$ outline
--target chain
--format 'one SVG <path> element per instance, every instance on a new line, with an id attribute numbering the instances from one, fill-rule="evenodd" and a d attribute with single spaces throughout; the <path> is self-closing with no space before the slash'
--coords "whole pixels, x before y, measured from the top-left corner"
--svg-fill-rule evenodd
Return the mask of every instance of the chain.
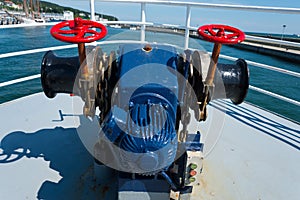
<path id="1" fill-rule="evenodd" d="M 183 61 L 183 72 L 186 72 L 182 75 L 185 75 L 184 84 L 184 91 L 183 104 L 181 107 L 181 117 L 182 129 L 179 134 L 179 141 L 181 142 L 185 142 L 188 134 L 188 130 L 187 129 L 190 122 L 191 116 L 190 112 L 189 111 L 189 105 L 190 99 L 192 95 L 191 87 L 187 87 L 188 82 L 188 78 L 192 76 L 193 72 L 192 66 L 190 62 L 191 58 L 191 56 L 190 51 L 185 51 L 185 53 L 186 54 L 182 55 Z"/>

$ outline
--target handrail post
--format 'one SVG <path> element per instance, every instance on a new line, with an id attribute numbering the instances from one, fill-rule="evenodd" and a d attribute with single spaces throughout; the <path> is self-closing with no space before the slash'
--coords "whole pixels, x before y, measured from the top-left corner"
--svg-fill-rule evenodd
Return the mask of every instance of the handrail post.
<path id="1" fill-rule="evenodd" d="M 90 0 L 90 20 L 95 21 L 96 21 L 95 14 L 95 0 Z M 91 43 L 90 44 L 90 45 L 97 46 L 96 41 Z"/>
<path id="2" fill-rule="evenodd" d="M 141 30 L 141 42 L 145 42 L 145 37 L 146 23 L 145 25 L 146 21 L 146 3 L 141 3 L 141 23 L 142 21 Z"/>
<path id="3" fill-rule="evenodd" d="M 93 21 L 95 21 L 95 1 L 94 0 L 90 0 L 90 16 L 91 14 L 90 19 Z"/>
<path id="4" fill-rule="evenodd" d="M 186 17 L 185 32 L 185 38 L 184 49 L 187 49 L 189 45 L 189 32 L 190 28 L 191 16 L 191 6 L 189 5 L 187 5 L 186 13 Z"/>

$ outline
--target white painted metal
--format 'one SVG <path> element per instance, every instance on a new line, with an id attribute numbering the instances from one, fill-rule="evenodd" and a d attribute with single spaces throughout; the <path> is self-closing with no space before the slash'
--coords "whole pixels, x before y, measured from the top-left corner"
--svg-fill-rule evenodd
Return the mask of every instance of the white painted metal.
<path id="1" fill-rule="evenodd" d="M 164 25 L 167 27 L 175 27 L 185 29 L 185 43 L 184 47 L 187 48 L 189 39 L 189 30 L 197 30 L 197 27 L 190 27 L 191 11 L 191 7 L 199 7 L 217 9 L 225 9 L 245 11 L 262 12 L 280 13 L 291 14 L 300 14 L 300 8 L 294 8 L 276 7 L 254 6 L 239 5 L 219 4 L 204 3 L 177 1 L 168 1 L 154 0 L 156 1 L 148 0 L 113 0 L 109 2 L 132 3 L 140 3 L 142 8 L 141 9 L 141 25 L 142 23 L 141 32 L 141 38 L 144 42 L 144 29 L 147 24 L 146 20 L 145 7 L 146 4 L 156 4 L 165 5 L 182 6 L 187 7 L 186 16 L 185 22 L 186 22 L 185 26 L 179 25 Z M 256 37 L 247 35 L 247 40 L 253 40 L 265 42 L 272 44 L 288 45 L 294 47 L 300 47 L 299 43 L 271 39 L 260 37 Z M 109 23 L 119 23 L 117 22 L 106 22 Z M 107 2 L 105 0 L 101 2 Z"/>
<path id="2" fill-rule="evenodd" d="M 51 50 L 59 50 L 72 48 L 76 48 L 78 46 L 73 44 L 71 45 L 67 45 L 52 47 L 42 48 L 29 50 L 13 52 L 9 53 L 5 53 L 0 55 L 0 59 L 2 58 L 6 58 L 15 56 L 19 56 L 24 55 L 37 53 L 44 52 Z"/>
<path id="3" fill-rule="evenodd" d="M 221 4 L 203 3 L 193 2 L 177 1 L 149 0 L 99 0 L 96 2 L 109 2 L 114 3 L 112 2 L 129 3 L 137 3 L 158 4 L 163 5 L 182 6 L 186 6 L 188 5 L 194 7 L 198 7 L 215 9 L 232 10 L 246 11 L 263 12 L 279 13 L 290 14 L 300 14 L 300 8 L 295 8 L 277 7 L 257 6 L 238 5 L 228 4 Z"/>
<path id="4" fill-rule="evenodd" d="M 113 21 L 101 22 L 107 24 L 124 24 L 141 25 L 141 41 L 145 41 L 145 27 L 153 25 L 155 24 L 151 22 L 146 22 L 146 4 L 158 4 L 163 5 L 182 6 L 191 8 L 192 7 L 199 7 L 215 9 L 224 9 L 245 11 L 262 12 L 280 13 L 291 14 L 300 14 L 300 8 L 273 7 L 257 6 L 236 5 L 224 4 L 199 3 L 195 2 L 175 1 L 168 1 L 154 0 L 156 1 L 148 0 L 101 0 L 101 2 L 105 2 L 118 3 L 116 2 L 125 3 L 137 3 L 141 4 L 141 22 L 125 21 Z M 247 39 L 251 40 L 255 39 L 259 41 L 275 44 L 286 45 L 294 47 L 299 47 L 299 44 L 297 43 L 286 41 L 268 39 L 268 38 L 249 36 L 247 35 Z M 36 23 L 30 24 L 8 25 L 0 25 L 0 29 L 3 28 L 14 28 L 18 27 L 39 26 L 46 26 L 55 25 L 57 22 L 53 23 Z M 186 47 L 189 35 L 187 34 L 187 30 L 197 30 L 197 27 L 192 27 L 185 25 L 186 26 L 178 25 L 164 25 L 167 27 L 175 27 L 185 29 L 185 47 Z M 90 0 L 91 19 L 95 21 L 95 0 Z M 190 18 L 189 11 L 186 15 L 186 25 Z M 163 24 L 158 24 L 154 23 L 157 25 L 161 25 Z"/>
<path id="5" fill-rule="evenodd" d="M 0 54 L 0 59 L 3 58 L 7 58 L 11 57 L 24 55 L 37 53 L 46 52 L 52 50 L 52 51 L 68 49 L 73 48 L 77 48 L 77 45 L 73 44 L 71 45 L 66 45 L 50 47 L 44 48 L 34 49 L 22 51 L 12 52 L 8 53 Z M 104 41 L 98 42 L 96 43 L 100 45 L 103 44 L 110 44 L 127 43 L 141 43 L 140 41 L 126 40 L 117 40 L 115 41 Z"/>
<path id="6" fill-rule="evenodd" d="M 184 48 L 187 49 L 188 49 L 189 45 L 189 32 L 190 28 L 191 16 L 191 6 L 189 5 L 187 5 L 186 10 L 186 17 L 185 32 L 185 39 Z"/>
<path id="7" fill-rule="evenodd" d="M 10 57 L 23 55 L 35 53 L 44 52 L 51 50 L 60 50 L 70 48 L 75 48 L 78 46 L 76 45 L 64 45 L 66 46 L 61 46 L 45 48 L 36 49 L 24 51 L 8 53 L 0 55 L 0 59 Z M 255 62 L 247 60 L 247 63 L 250 65 L 266 69 L 274 71 L 293 76 L 300 78 L 300 73 L 295 72 L 283 69 L 268 65 Z M 254 90 L 279 99 L 299 106 L 300 102 L 297 101 L 265 90 L 252 86 L 250 86 L 250 89 Z M 25 77 L 5 82 L 1 83 L 0 84 L 0 88 L 3 87 L 14 84 L 19 83 L 38 78 L 41 76 L 39 75 L 34 75 L 26 77 Z M 101 45 L 110 44 L 132 43 L 140 43 L 141 41 L 119 40 L 115 40 L 117 41 L 106 41 L 96 42 L 95 44 Z M 238 59 L 239 58 L 224 55 L 220 55 L 220 58 L 224 58 L 225 59 L 234 61 Z"/>
<path id="8" fill-rule="evenodd" d="M 284 45 L 293 47 L 300 48 L 300 43 L 287 41 L 282 40 L 274 39 L 267 38 L 254 36 L 246 35 L 246 37 L 247 41 L 262 42 L 270 44 Z"/>
<path id="9" fill-rule="evenodd" d="M 94 21 L 95 21 L 95 1 L 94 0 L 90 0 L 90 15 L 91 15 L 90 19 Z"/>
<path id="10" fill-rule="evenodd" d="M 141 3 L 141 24 L 142 22 L 141 29 L 141 42 L 144 42 L 145 40 L 145 35 L 146 25 L 145 27 L 146 19 L 146 5 L 145 3 Z"/>
<path id="11" fill-rule="evenodd" d="M 267 95 L 273 97 L 284 101 L 295 105 L 298 106 L 300 106 L 300 102 L 297 101 L 283 96 L 260 88 L 253 86 L 252 87 L 250 84 L 249 89 L 252 89 L 253 90 Z"/>
<path id="12" fill-rule="evenodd" d="M 295 105 L 300 106 L 300 102 L 297 101 L 290 98 L 285 97 L 281 95 L 276 94 L 266 90 L 259 88 L 250 85 L 249 88 L 250 89 L 254 90 L 261 93 L 265 94 L 284 101 Z M 35 79 L 40 78 L 41 75 L 40 74 L 36 74 L 36 75 L 29 76 L 13 80 L 5 82 L 0 83 L 0 88 L 3 87 L 15 84 L 20 83 L 31 80 Z"/>
<path id="13" fill-rule="evenodd" d="M 11 85 L 18 83 L 20 83 L 31 80 L 36 79 L 41 77 L 41 75 L 40 74 L 36 74 L 36 75 L 29 76 L 13 80 L 4 82 L 2 83 L 0 83 L 0 88 L 3 87 Z"/>
<path id="14" fill-rule="evenodd" d="M 149 22 L 133 21 L 102 21 L 100 22 L 106 25 L 114 24 L 118 24 L 133 25 L 141 25 L 154 26 L 154 23 L 153 22 Z"/>
<path id="15" fill-rule="evenodd" d="M 52 26 L 58 23 L 59 22 L 48 22 L 46 23 L 38 23 L 26 24 L 22 24 L 6 25 L 0 25 L 0 29 L 16 28 L 31 27 L 46 26 Z"/>
<path id="16" fill-rule="evenodd" d="M 13 52 L 9 53 L 0 54 L 0 59 L 2 58 L 6 58 L 15 56 L 19 56 L 29 54 L 44 52 L 51 50 L 60 50 L 72 48 L 77 48 L 77 45 L 65 45 L 61 46 L 57 46 L 45 48 L 35 49 L 30 50 Z M 251 65 L 262 68 L 267 69 L 289 75 L 294 76 L 300 78 L 300 73 L 272 66 L 260 63 L 254 62 L 255 61 L 246 60 L 249 65 Z M 140 43 L 139 41 L 125 40 L 118 40 L 114 41 L 105 41 L 97 42 L 97 44 L 101 45 L 108 44 L 127 43 Z M 233 61 L 237 60 L 238 58 L 230 56 L 222 55 L 221 53 L 220 58 L 221 58 Z"/>

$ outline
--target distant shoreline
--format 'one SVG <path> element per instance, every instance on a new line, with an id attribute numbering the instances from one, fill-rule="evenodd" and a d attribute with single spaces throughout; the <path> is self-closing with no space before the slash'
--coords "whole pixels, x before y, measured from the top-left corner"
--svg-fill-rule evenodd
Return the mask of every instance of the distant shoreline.
<path id="1" fill-rule="evenodd" d="M 298 44 L 280 43 L 276 44 L 272 41 L 273 42 L 266 41 L 259 39 L 254 38 L 256 37 L 250 38 L 250 37 L 240 44 L 231 46 L 234 48 L 238 48 L 263 54 L 275 56 L 280 57 L 285 60 L 288 60 L 300 62 L 300 48 Z M 158 32 L 171 34 L 184 35 L 185 33 L 185 29 L 172 27 L 153 27 L 147 26 L 146 31 L 154 32 Z M 254 33 L 248 32 L 245 34 L 252 36 L 257 36 L 261 37 L 270 38 L 274 39 L 281 40 L 281 34 Z M 141 26 L 135 26 L 123 24 L 121 25 L 112 25 L 111 23 L 110 27 L 115 28 L 120 28 L 134 30 L 140 30 Z M 283 35 L 283 41 L 291 41 L 300 44 L 300 38 L 296 35 Z M 192 38 L 201 39 L 198 34 L 196 30 L 190 30 L 190 37 Z M 46 25 L 54 25 L 55 23 L 37 23 L 31 26 L 37 26 L 37 25 L 41 26 Z M 16 27 L 21 27 L 19 23 L 19 25 L 10 25 Z M 31 24 L 26 24 L 29 26 Z M 117 22 L 114 24 L 118 24 Z M 6 26 L 2 26 L 3 28 Z"/>
<path id="2" fill-rule="evenodd" d="M 272 39 L 276 39 L 280 40 L 282 39 L 286 41 L 296 42 L 300 43 L 300 35 L 294 34 L 285 34 L 281 35 L 283 34 L 266 33 L 247 32 L 244 32 L 248 35 L 260 37 L 263 37 Z"/>

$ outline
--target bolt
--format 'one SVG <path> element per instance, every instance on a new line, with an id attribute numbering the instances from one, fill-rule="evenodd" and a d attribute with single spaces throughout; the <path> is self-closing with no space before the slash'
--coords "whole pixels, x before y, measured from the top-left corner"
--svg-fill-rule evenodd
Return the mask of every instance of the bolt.
<path id="1" fill-rule="evenodd" d="M 135 107 L 134 106 L 134 104 L 131 100 L 129 103 L 129 108 Z"/>

